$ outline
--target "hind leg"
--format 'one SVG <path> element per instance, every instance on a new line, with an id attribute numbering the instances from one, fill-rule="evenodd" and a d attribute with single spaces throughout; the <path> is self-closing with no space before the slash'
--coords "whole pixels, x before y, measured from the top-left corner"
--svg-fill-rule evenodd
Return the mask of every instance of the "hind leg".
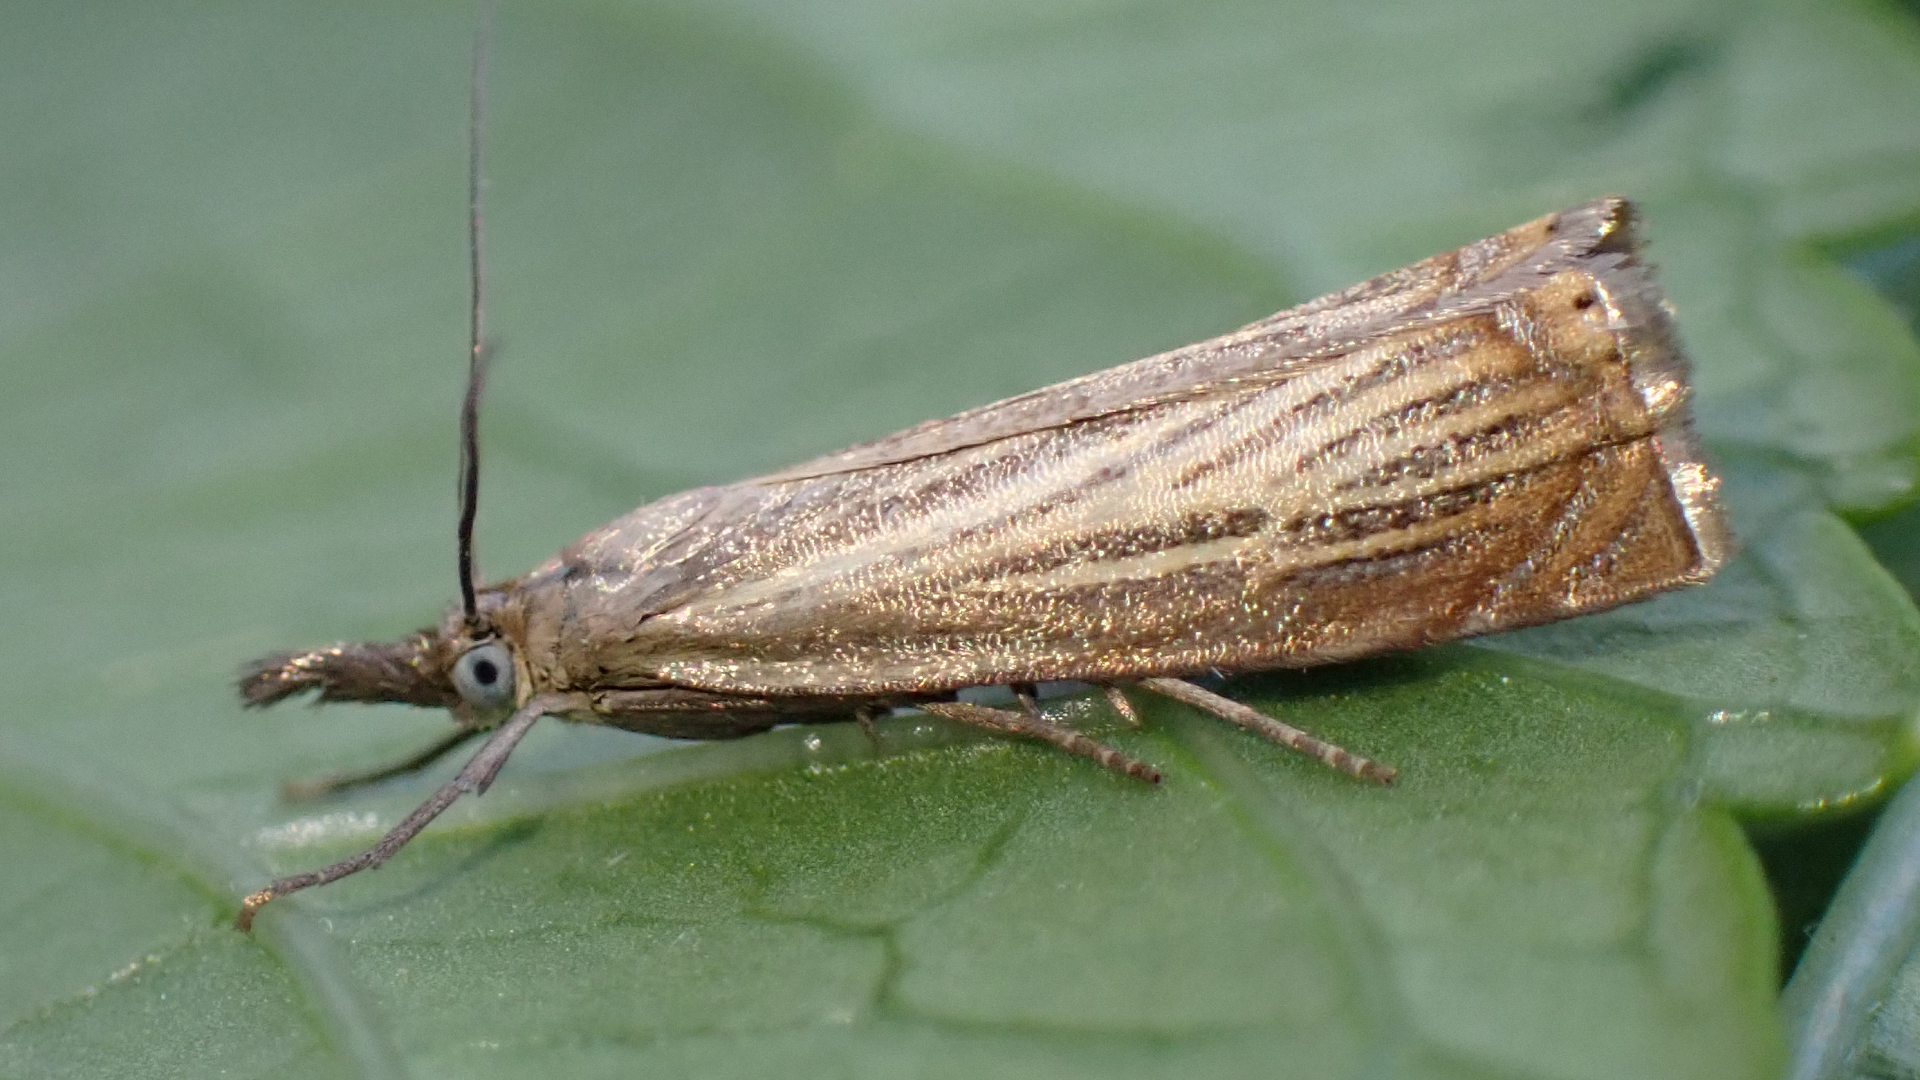
<path id="1" fill-rule="evenodd" d="M 293 801 L 306 801 L 321 798 L 345 790 L 416 772 L 428 767 L 482 733 L 479 729 L 461 728 L 403 760 L 361 772 L 322 777 L 313 780 L 287 782 L 282 789 L 283 797 Z"/>
<path id="2" fill-rule="evenodd" d="M 1317 738 L 1245 705 L 1183 680 L 1157 677 L 1140 680 L 1139 687 L 1194 707 L 1264 736 L 1271 740 L 1357 778 L 1367 779 L 1383 785 L 1392 785 L 1397 770 L 1346 750 L 1340 746 Z"/>
<path id="3" fill-rule="evenodd" d="M 1161 775 L 1157 769 L 1134 759 L 1071 728 L 1046 718 L 1036 710 L 1017 712 L 958 702 L 937 702 L 918 705 L 923 711 L 1000 734 L 1019 735 L 1044 741 L 1070 753 L 1085 757 L 1109 769 L 1152 783 L 1160 783 Z"/>

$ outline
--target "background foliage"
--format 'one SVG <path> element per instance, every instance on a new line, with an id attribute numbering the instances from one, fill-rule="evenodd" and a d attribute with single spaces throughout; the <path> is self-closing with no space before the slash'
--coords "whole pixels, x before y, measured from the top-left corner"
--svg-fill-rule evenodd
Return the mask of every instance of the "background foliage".
<path id="1" fill-rule="evenodd" d="M 381 871 L 275 906 L 250 939 L 226 927 L 242 892 L 361 845 L 437 783 L 439 773 L 319 807 L 281 804 L 280 780 L 381 761 L 429 740 L 444 721 L 388 707 L 242 716 L 226 686 L 237 662 L 276 646 L 396 634 L 433 617 L 451 593 L 452 425 L 464 338 L 463 133 L 471 12 L 461 4 L 22 6 L 0 38 L 0 433 L 0 672 L 0 1074 L 47 1075 L 819 1075 L 1774 1076 L 1814 1013 L 1777 1010 L 1779 981 L 1875 805 L 1913 768 L 1920 701 L 1920 615 L 1878 559 L 1919 581 L 1920 355 L 1909 328 L 1920 205 L 1920 34 L 1909 12 L 1870 3 L 1277 3 L 732 1 L 508 5 L 499 17 L 491 92 L 490 321 L 506 344 L 487 412 L 483 561 L 508 574 L 645 498 L 750 472 L 1196 338 L 1608 190 L 1639 199 L 1697 368 L 1699 426 L 1724 468 L 1743 553 L 1710 587 L 1556 628 L 1304 675 L 1241 680 L 1235 693 L 1402 768 L 1399 788 L 1372 791 L 1170 705 L 1132 733 L 1089 700 L 1052 706 L 1168 770 L 1155 791 L 1024 745 L 973 739 L 920 716 L 887 721 L 879 745 L 836 727 L 699 747 L 547 724 L 496 786 Z M 1856 1008 L 1830 1037 L 1910 1076 L 1920 1027 Z M 1874 1002 L 1906 972 L 1834 976 Z M 1821 931 L 1842 946 L 1866 931 L 1863 915 Z"/>

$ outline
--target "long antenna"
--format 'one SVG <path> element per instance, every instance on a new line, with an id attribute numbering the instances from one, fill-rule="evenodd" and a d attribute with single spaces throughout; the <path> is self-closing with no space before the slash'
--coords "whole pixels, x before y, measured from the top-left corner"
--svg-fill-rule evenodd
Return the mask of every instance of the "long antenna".
<path id="1" fill-rule="evenodd" d="M 479 631 L 473 552 L 473 533 L 477 509 L 479 456 L 477 431 L 479 406 L 488 358 L 483 336 L 482 198 L 486 70 L 493 4 L 482 4 L 473 53 L 469 138 L 469 221 L 471 293 L 469 374 L 461 414 L 460 511 L 457 535 L 458 569 L 465 622 L 470 632 Z"/>

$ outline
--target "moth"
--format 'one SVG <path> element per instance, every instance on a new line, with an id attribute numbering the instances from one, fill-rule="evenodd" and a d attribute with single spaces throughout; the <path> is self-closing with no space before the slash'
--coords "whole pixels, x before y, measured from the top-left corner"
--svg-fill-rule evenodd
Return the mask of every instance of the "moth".
<path id="1" fill-rule="evenodd" d="M 1167 696 L 1257 732 L 1354 776 L 1387 784 L 1395 772 L 1187 680 L 1195 675 L 1309 667 L 1600 611 L 1709 578 L 1728 556 L 1730 538 L 1689 429 L 1684 361 L 1625 199 L 1605 198 L 1547 216 L 1201 342 L 938 420 L 763 476 L 662 498 L 589 533 L 519 579 L 477 588 L 471 569 L 471 527 L 477 490 L 476 412 L 483 358 L 477 313 L 465 417 L 459 602 L 440 623 L 399 640 L 270 655 L 249 665 L 238 686 L 246 705 L 262 706 L 312 690 L 320 701 L 398 702 L 448 710 L 455 726 L 446 738 L 396 766 L 315 786 L 324 791 L 420 768 L 474 738 L 485 742 L 460 773 L 367 851 L 313 872 L 281 878 L 243 900 L 240 927 L 271 899 L 381 864 L 465 791 L 484 792 L 520 739 L 541 716 L 684 738 L 737 738 L 782 724 L 860 721 L 906 706 L 997 733 L 1040 740 L 1130 776 L 1157 782 L 1157 770 L 1046 716 L 1033 703 L 1034 684 L 1062 679 L 1092 684 L 1135 724 L 1128 692 Z M 1010 686 L 1014 708 L 957 701 L 959 690 Z"/>

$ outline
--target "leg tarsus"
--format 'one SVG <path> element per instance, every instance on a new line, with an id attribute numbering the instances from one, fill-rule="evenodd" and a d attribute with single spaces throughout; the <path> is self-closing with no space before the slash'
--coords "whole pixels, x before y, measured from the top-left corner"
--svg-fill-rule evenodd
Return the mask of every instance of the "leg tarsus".
<path id="1" fill-rule="evenodd" d="M 1009 687 L 1021 709 L 1029 718 L 1042 723 L 1048 722 L 1040 710 L 1037 703 L 1038 686 L 1032 683 L 1014 683 Z"/>
<path id="2" fill-rule="evenodd" d="M 881 748 L 881 740 L 879 731 L 876 725 L 876 710 L 870 706 L 860 706 L 855 709 L 853 717 L 855 721 L 861 728 L 871 743 L 877 754 Z"/>
<path id="3" fill-rule="evenodd" d="M 462 795 L 470 791 L 483 793 L 491 784 L 516 745 L 540 717 L 550 712 L 563 712 L 576 702 L 564 697 L 543 695 L 528 702 L 496 729 L 463 769 L 366 851 L 311 872 L 279 878 L 244 899 L 234 925 L 240 930 L 249 932 L 258 910 L 274 899 L 381 865 Z"/>
<path id="4" fill-rule="evenodd" d="M 1101 687 L 1109 703 L 1130 727 L 1137 729 L 1144 726 L 1136 710 L 1120 686 L 1109 684 Z"/>
<path id="5" fill-rule="evenodd" d="M 1260 734 L 1277 743 L 1316 759 L 1329 766 L 1353 776 L 1391 786 L 1397 773 L 1393 768 L 1352 753 L 1337 745 L 1317 738 L 1245 705 L 1183 680 L 1170 678 L 1146 678 L 1138 684 L 1142 688 L 1194 707 Z"/>
<path id="6" fill-rule="evenodd" d="M 1047 742 L 1071 753 L 1088 758 L 1109 769 L 1155 784 L 1160 782 L 1161 774 L 1157 769 L 1130 757 L 1071 728 L 1046 718 L 1036 710 L 1032 715 L 959 702 L 936 702 L 919 705 L 923 711 L 1001 734 L 1021 735 Z"/>
<path id="7" fill-rule="evenodd" d="M 313 780 L 289 782 L 282 787 L 283 797 L 290 801 L 312 801 L 350 789 L 379 782 L 426 768 L 482 733 L 482 729 L 462 727 L 404 760 L 361 772 L 324 777 Z"/>

